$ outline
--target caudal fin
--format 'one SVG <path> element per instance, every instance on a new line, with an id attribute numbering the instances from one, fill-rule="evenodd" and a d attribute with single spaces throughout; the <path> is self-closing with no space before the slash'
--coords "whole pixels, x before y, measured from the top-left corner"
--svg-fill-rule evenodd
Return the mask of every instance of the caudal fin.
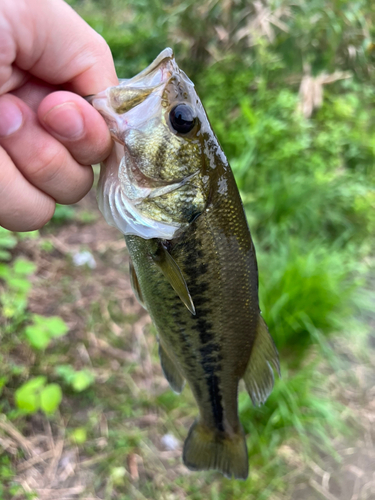
<path id="1" fill-rule="evenodd" d="M 246 479 L 248 475 L 248 456 L 246 442 L 243 432 L 233 435 L 211 429 L 196 421 L 191 427 L 183 448 L 183 460 L 185 465 L 192 470 L 205 470 L 214 469 L 219 471 L 229 478 Z"/>

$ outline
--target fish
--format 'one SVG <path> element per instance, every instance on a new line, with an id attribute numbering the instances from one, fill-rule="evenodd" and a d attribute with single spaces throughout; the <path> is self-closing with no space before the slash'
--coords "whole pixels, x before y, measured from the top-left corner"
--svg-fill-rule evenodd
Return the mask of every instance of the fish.
<path id="1" fill-rule="evenodd" d="M 217 470 L 229 478 L 244 479 L 248 477 L 248 454 L 245 435 L 238 414 L 238 396 L 239 384 L 242 378 L 253 404 L 260 405 L 265 402 L 274 385 L 274 371 L 280 375 L 278 352 L 259 309 L 258 290 L 258 271 L 255 251 L 238 189 L 228 161 L 211 127 L 209 120 L 192 82 L 176 63 L 172 49 L 167 48 L 145 69 L 137 75 L 90 97 L 89 101 L 104 117 L 114 140 L 113 151 L 102 165 L 98 187 L 98 205 L 107 222 L 123 232 L 130 257 L 130 280 L 136 298 L 149 314 L 157 330 L 159 354 L 162 370 L 173 391 L 179 394 L 187 381 L 198 405 L 199 415 L 189 431 L 183 447 L 182 460 L 190 470 Z"/>

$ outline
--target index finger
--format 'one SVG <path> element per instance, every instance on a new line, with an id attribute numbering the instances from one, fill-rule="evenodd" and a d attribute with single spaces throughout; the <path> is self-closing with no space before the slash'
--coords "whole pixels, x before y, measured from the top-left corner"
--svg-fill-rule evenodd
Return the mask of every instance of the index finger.
<path id="1" fill-rule="evenodd" d="M 15 66 L 34 75 L 44 81 L 54 85 L 62 85 L 67 89 L 82 95 L 94 94 L 110 86 L 119 84 L 117 78 L 110 50 L 104 39 L 87 24 L 71 7 L 61 0 L 2 0 L 0 8 L 0 23 L 2 54 L 0 58 L 0 84 L 8 79 Z"/>

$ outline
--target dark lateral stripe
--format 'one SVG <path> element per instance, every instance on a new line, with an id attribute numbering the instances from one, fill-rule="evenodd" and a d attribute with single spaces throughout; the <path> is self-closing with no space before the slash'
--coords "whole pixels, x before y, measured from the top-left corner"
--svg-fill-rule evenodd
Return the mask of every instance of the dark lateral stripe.
<path id="1" fill-rule="evenodd" d="M 184 272 L 187 278 L 189 290 L 193 298 L 197 313 L 193 320 L 195 324 L 190 327 L 199 334 L 201 365 L 204 371 L 214 424 L 216 429 L 221 432 L 224 432 L 224 411 L 222 401 L 222 396 L 220 390 L 220 379 L 218 374 L 221 369 L 222 356 L 220 352 L 220 347 L 215 341 L 215 335 L 213 330 L 214 324 L 206 318 L 211 318 L 212 312 L 209 306 L 210 300 L 206 293 L 210 290 L 209 283 L 201 278 L 209 271 L 209 265 L 203 261 L 204 254 L 201 248 L 201 243 L 192 234 L 192 237 L 184 241 L 183 247 L 185 252 L 184 266 Z M 194 388 L 195 392 L 201 391 L 197 383 Z"/>
<path id="2" fill-rule="evenodd" d="M 203 318 L 197 318 L 195 324 L 192 328 L 196 330 L 199 334 L 199 339 L 201 344 L 206 344 L 215 340 L 215 336 L 211 329 L 212 329 L 213 325 L 212 323 L 208 321 Z"/>
<path id="3" fill-rule="evenodd" d="M 222 397 L 220 393 L 219 378 L 216 374 L 212 373 L 206 378 L 207 382 L 208 388 L 214 421 L 216 429 L 224 433 L 223 414 Z"/>
<path id="4" fill-rule="evenodd" d="M 206 376 L 206 381 L 208 388 L 209 395 L 215 426 L 217 430 L 224 432 L 223 416 L 222 396 L 220 392 L 220 380 L 217 374 L 221 369 L 220 361 L 223 359 L 220 353 L 220 346 L 217 344 L 212 342 L 205 345 L 200 348 L 201 359 L 202 361 L 202 366 Z"/>
<path id="5" fill-rule="evenodd" d="M 203 365 L 222 362 L 223 358 L 220 352 L 220 346 L 217 344 L 206 344 L 200 348 L 200 352 Z"/>

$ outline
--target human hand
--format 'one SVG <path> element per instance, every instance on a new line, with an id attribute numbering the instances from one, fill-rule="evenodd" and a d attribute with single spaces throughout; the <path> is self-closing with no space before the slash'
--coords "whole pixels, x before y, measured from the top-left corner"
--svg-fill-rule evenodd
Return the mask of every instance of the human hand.
<path id="1" fill-rule="evenodd" d="M 80 96 L 93 94 L 118 83 L 110 50 L 104 39 L 93 30 L 62 0 L 1 0 L 0 7 L 0 225 L 14 231 L 26 231 L 40 228 L 53 216 L 56 202 L 64 204 L 75 203 L 85 195 L 92 185 L 93 173 L 90 165 L 106 158 L 111 151 L 111 138 L 106 124 L 97 111 Z"/>

